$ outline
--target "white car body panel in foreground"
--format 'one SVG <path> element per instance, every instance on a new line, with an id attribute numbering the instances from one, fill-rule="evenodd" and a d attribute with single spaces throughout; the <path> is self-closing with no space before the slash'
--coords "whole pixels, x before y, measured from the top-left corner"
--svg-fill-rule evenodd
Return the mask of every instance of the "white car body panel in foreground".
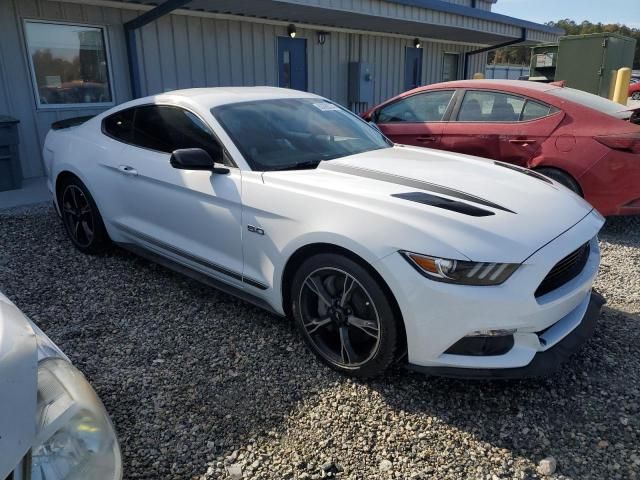
<path id="1" fill-rule="evenodd" d="M 546 350 L 573 330 L 585 312 L 600 259 L 596 236 L 604 221 L 586 202 L 555 182 L 535 177 L 488 160 L 441 151 L 401 146 L 366 152 L 321 163 L 316 169 L 260 172 L 253 170 L 211 112 L 216 105 L 276 98 L 319 98 L 307 93 L 263 87 L 186 90 L 140 99 L 105 112 L 79 126 L 48 133 L 44 155 L 54 202 L 56 181 L 61 172 L 70 172 L 79 177 L 93 195 L 110 236 L 115 242 L 144 248 L 246 292 L 283 314 L 282 276 L 288 260 L 299 249 L 315 243 L 332 244 L 355 253 L 375 269 L 387 283 L 400 308 L 406 330 L 409 362 L 422 367 L 515 368 L 528 364 L 536 353 Z M 193 112 L 210 127 L 238 166 L 227 175 L 173 169 L 169 164 L 170 155 L 125 144 L 101 133 L 101 121 L 115 111 L 143 104 L 176 105 Z M 422 276 L 400 255 L 402 250 L 440 257 L 479 262 L 524 263 L 510 279 L 498 286 L 466 286 L 435 282 Z M 447 348 L 470 332 L 485 329 L 517 329 L 514 348 L 504 356 L 476 357 L 445 354 Z M 538 285 L 557 262 L 586 242 L 592 242 L 588 264 L 577 278 L 539 299 L 533 296 Z M 492 215 L 477 217 L 392 196 L 432 188 L 445 189 L 438 193 L 488 210 Z M 535 333 L 555 324 L 552 341 L 543 346 Z M 251 226 L 262 230 L 264 235 L 250 233 Z"/>
<path id="2" fill-rule="evenodd" d="M 5 478 L 16 466 L 29 449 L 36 435 L 35 415 L 36 409 L 37 377 L 37 367 L 38 357 L 35 333 L 29 322 L 24 320 L 21 312 L 0 292 L 0 460 L 0 478 Z"/>
<path id="3" fill-rule="evenodd" d="M 52 437 L 56 432 L 55 428 L 64 428 L 64 422 L 68 420 L 71 408 L 66 410 L 51 408 L 52 404 L 39 410 L 39 395 L 42 391 L 39 378 L 39 369 L 45 362 L 58 361 L 71 365 L 67 356 L 0 291 L 0 479 L 7 478 L 12 472 L 15 480 L 29 479 L 32 468 L 29 464 L 30 452 Z M 114 463 L 111 475 L 97 473 L 92 478 L 96 480 L 119 480 L 122 476 L 122 468 L 119 448 L 114 433 L 113 444 Z M 38 431 L 40 422 L 38 416 L 48 412 L 50 419 L 46 427 L 54 426 L 54 430 Z M 95 395 L 81 373 L 70 366 L 76 376 L 74 382 L 89 390 Z M 110 421 L 100 401 L 94 396 L 99 414 L 104 415 L 105 421 L 110 426 Z M 73 475 L 63 478 L 77 478 L 78 474 L 83 475 L 82 465 Z M 89 475 L 97 471 L 103 472 L 106 470 L 89 470 Z M 50 469 L 46 474 L 51 475 L 55 469 Z"/>

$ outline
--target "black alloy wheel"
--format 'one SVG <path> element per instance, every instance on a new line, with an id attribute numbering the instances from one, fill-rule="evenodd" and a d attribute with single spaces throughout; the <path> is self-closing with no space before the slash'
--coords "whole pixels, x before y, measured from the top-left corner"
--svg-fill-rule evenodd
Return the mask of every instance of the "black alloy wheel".
<path id="1" fill-rule="evenodd" d="M 362 377 L 369 377 L 383 372 L 394 359 L 396 347 L 396 328 L 393 312 L 384 292 L 375 279 L 361 266 L 347 258 L 329 254 L 323 254 L 305 263 L 294 279 L 293 311 L 299 328 L 311 349 L 326 363 L 338 371 Z M 329 261 L 318 261 L 318 257 L 334 257 Z"/>
<path id="2" fill-rule="evenodd" d="M 84 253 L 94 254 L 104 251 L 110 244 L 109 238 L 103 223 L 102 218 L 92 197 L 82 182 L 76 178 L 70 178 L 61 186 L 59 197 L 59 205 L 65 229 L 74 246 Z"/>
<path id="3" fill-rule="evenodd" d="M 87 248 L 93 242 L 95 229 L 91 206 L 81 189 L 77 185 L 71 184 L 64 189 L 62 196 L 62 212 L 67 231 L 74 243 L 80 247 Z"/>

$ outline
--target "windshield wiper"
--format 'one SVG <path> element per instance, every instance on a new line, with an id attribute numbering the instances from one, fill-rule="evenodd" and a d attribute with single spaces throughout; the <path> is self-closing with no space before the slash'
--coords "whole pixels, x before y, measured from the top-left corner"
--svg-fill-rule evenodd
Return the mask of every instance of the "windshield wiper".
<path id="1" fill-rule="evenodd" d="M 321 161 L 319 160 L 315 160 L 313 161 L 309 161 L 301 162 L 285 165 L 275 167 L 268 170 L 270 171 L 296 170 L 310 169 L 314 169 L 318 166 Z"/>

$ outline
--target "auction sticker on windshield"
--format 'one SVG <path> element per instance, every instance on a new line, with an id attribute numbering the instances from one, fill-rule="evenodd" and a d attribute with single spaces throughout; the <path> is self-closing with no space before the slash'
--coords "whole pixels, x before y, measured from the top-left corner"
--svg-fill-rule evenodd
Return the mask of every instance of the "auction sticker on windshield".
<path id="1" fill-rule="evenodd" d="M 317 108 L 323 111 L 329 111 L 340 110 L 340 107 L 331 103 L 327 102 L 323 102 L 319 103 L 314 103 L 313 105 Z"/>

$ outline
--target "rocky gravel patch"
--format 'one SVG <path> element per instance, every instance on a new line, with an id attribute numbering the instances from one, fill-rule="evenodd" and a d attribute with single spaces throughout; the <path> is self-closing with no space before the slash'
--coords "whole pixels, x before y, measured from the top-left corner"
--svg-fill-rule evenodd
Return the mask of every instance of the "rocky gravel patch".
<path id="1" fill-rule="evenodd" d="M 345 378 L 320 365 L 304 347 L 289 322 L 116 248 L 104 256 L 83 256 L 71 246 L 54 211 L 46 205 L 33 208 L 0 212 L 0 289 L 42 328 L 88 377 L 110 411 L 120 438 L 126 478 L 145 479 L 483 479 L 637 479 L 640 472 L 640 218 L 610 219 L 601 236 L 603 263 L 597 287 L 609 300 L 593 339 L 559 374 L 541 381 L 475 382 L 426 377 L 397 368 L 388 377 L 364 383 Z"/>

